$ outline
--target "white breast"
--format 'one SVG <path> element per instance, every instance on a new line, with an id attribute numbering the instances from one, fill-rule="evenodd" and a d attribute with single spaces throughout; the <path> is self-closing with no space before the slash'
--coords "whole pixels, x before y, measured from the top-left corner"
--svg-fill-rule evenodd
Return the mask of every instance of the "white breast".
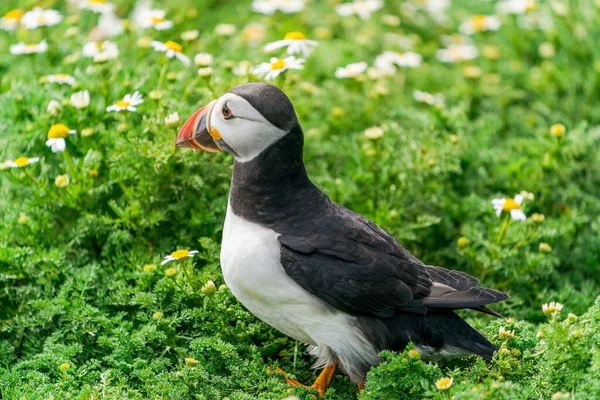
<path id="1" fill-rule="evenodd" d="M 225 221 L 221 253 L 221 264 L 225 281 L 234 295 L 246 308 L 260 319 L 285 334 L 298 340 L 318 347 L 318 354 L 322 362 L 327 362 L 331 350 L 337 357 L 354 354 L 362 359 L 377 357 L 377 353 L 356 326 L 352 324 L 354 317 L 335 309 L 303 289 L 287 275 L 280 262 L 280 245 L 277 232 L 234 215 L 229 205 Z"/>

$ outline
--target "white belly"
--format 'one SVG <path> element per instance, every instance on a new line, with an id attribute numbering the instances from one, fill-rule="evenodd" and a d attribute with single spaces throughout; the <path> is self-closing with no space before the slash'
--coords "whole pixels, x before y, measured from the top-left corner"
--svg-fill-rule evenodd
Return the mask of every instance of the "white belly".
<path id="1" fill-rule="evenodd" d="M 246 308 L 260 319 L 285 334 L 298 340 L 319 347 L 314 353 L 320 357 L 320 363 L 326 363 L 330 350 L 336 354 L 361 353 L 360 358 L 377 357 L 377 353 L 356 326 L 352 324 L 354 317 L 335 309 L 303 289 L 287 275 L 280 262 L 280 245 L 277 232 L 237 217 L 228 206 L 224 227 L 221 254 L 221 265 L 225 281 L 234 295 Z"/>

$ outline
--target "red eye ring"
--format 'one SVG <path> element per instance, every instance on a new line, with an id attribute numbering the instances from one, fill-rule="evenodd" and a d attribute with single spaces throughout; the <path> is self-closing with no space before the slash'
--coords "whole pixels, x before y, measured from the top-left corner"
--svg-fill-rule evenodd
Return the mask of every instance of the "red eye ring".
<path id="1" fill-rule="evenodd" d="M 225 120 L 226 118 L 226 120 L 234 118 L 234 116 L 227 104 L 225 104 L 222 109 L 222 113 Z"/>

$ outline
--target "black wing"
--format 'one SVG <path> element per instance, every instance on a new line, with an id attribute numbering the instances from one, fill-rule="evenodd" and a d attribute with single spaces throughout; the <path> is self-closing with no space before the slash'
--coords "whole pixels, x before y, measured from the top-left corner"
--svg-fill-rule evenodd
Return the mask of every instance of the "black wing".
<path id="1" fill-rule="evenodd" d="M 391 236 L 367 219 L 352 211 L 331 202 L 328 212 L 317 220 L 306 222 L 310 229 L 300 229 L 301 234 L 283 234 L 278 237 L 281 244 L 281 263 L 288 275 L 307 291 L 338 309 L 354 315 L 372 315 L 389 318 L 397 309 L 422 314 L 430 310 L 472 308 L 495 314 L 484 305 L 509 298 L 505 294 L 491 289 L 477 288 L 477 279 L 464 273 L 425 265 L 396 242 Z"/>

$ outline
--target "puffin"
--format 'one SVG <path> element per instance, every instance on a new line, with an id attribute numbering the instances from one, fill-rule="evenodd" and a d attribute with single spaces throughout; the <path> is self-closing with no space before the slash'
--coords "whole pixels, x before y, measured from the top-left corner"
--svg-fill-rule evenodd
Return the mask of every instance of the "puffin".
<path id="1" fill-rule="evenodd" d="M 224 280 L 234 296 L 255 316 L 282 333 L 308 345 L 308 352 L 317 358 L 313 368 L 323 368 L 311 387 L 323 396 L 338 368 L 363 389 L 368 370 L 382 362 L 379 353 L 384 350 L 402 351 L 411 341 L 424 361 L 474 355 L 490 360 L 498 348 L 456 314 L 455 310 L 469 309 L 501 317 L 486 305 L 508 299 L 509 295 L 497 290 L 480 287 L 478 279 L 466 273 L 425 264 L 403 247 L 388 233 L 365 217 L 334 202 L 309 180 L 303 160 L 304 135 L 292 102 L 282 90 L 271 84 L 255 82 L 237 86 L 194 113 L 180 129 L 175 146 L 214 152 L 225 151 L 233 156 L 233 172 L 222 236 L 220 260 Z M 288 379 L 288 384 L 305 386 Z"/>

